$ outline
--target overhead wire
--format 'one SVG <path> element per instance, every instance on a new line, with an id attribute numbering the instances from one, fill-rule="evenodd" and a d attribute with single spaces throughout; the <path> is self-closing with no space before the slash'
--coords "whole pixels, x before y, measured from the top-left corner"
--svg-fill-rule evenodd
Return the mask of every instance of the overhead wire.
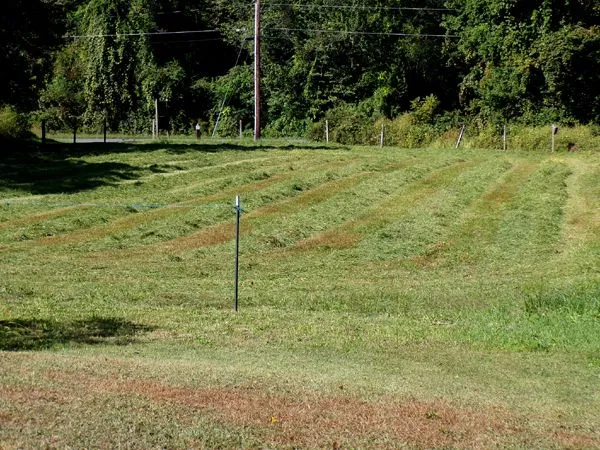
<path id="1" fill-rule="evenodd" d="M 206 39 L 200 39 L 178 40 L 156 41 L 152 41 L 151 45 L 160 45 L 181 44 L 189 43 L 212 42 L 218 41 L 222 42 L 224 38 L 208 38 Z"/>
<path id="2" fill-rule="evenodd" d="M 272 28 L 265 28 L 265 30 L 292 32 L 325 33 L 348 35 L 375 36 L 408 37 L 433 38 L 456 38 L 459 36 L 446 34 L 426 33 L 379 32 L 339 30 L 301 28 L 270 27 Z M 333 9 L 362 10 L 403 11 L 420 11 L 443 12 L 458 11 L 458 9 L 437 7 L 405 7 L 399 6 L 395 7 L 350 5 L 320 5 L 297 3 L 265 3 L 264 6 L 281 7 L 288 6 L 308 9 L 310 8 Z"/>
<path id="3" fill-rule="evenodd" d="M 216 29 L 210 30 L 194 30 L 174 31 L 170 32 L 168 31 L 146 32 L 122 33 L 93 34 L 83 35 L 68 35 L 62 36 L 66 39 L 74 38 L 85 38 L 108 37 L 119 37 L 123 36 L 127 37 L 134 36 L 156 36 L 179 35 L 191 34 L 214 33 L 218 33 L 221 31 Z"/>
<path id="4" fill-rule="evenodd" d="M 301 8 L 314 9 L 318 8 L 323 9 L 331 9 L 376 10 L 405 11 L 458 11 L 458 9 L 451 8 L 421 7 L 395 7 L 373 6 L 349 5 L 320 5 L 308 4 L 286 3 L 266 3 L 262 6 L 269 7 L 277 7 L 288 6 Z"/>
<path id="5" fill-rule="evenodd" d="M 152 203 L 133 203 L 129 204 L 111 203 L 105 203 L 83 202 L 84 203 L 58 202 L 24 201 L 4 200 L 0 205 L 5 207 L 26 206 L 41 206 L 47 208 L 95 208 L 118 209 L 127 209 L 136 211 L 158 209 L 211 209 L 228 208 L 232 206 L 219 203 L 195 205 L 172 204 Z"/>
<path id="6" fill-rule="evenodd" d="M 353 35 L 393 36 L 398 37 L 415 37 L 438 38 L 457 38 L 457 35 L 438 34 L 418 33 L 383 32 L 350 31 L 342 30 L 320 29 L 298 28 L 284 28 L 274 27 L 272 28 L 266 28 L 265 30 L 297 32 L 322 33 L 340 34 Z"/>

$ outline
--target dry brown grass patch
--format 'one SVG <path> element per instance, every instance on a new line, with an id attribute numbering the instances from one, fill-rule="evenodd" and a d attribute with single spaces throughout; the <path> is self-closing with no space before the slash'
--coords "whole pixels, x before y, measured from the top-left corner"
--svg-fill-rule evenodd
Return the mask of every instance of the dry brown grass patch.
<path id="1" fill-rule="evenodd" d="M 306 394 L 301 397 L 270 394 L 259 390 L 235 388 L 231 389 L 213 388 L 194 389 L 170 386 L 155 382 L 134 381 L 114 386 L 125 394 L 136 393 L 150 398 L 154 401 L 178 404 L 212 415 L 220 422 L 256 429 L 264 440 L 276 445 L 313 447 L 354 445 L 358 442 L 379 442 L 383 446 L 401 443 L 422 448 L 445 447 L 474 448 L 487 448 L 511 441 L 525 441 L 533 436 L 554 441 L 557 445 L 592 446 L 600 445 L 600 437 L 568 432 L 539 431 L 520 424 L 518 419 L 505 411 L 496 409 L 474 411 L 466 408 L 458 408 L 443 400 L 426 401 L 386 398 L 371 402 L 351 397 L 318 396 L 314 394 Z"/>
<path id="2" fill-rule="evenodd" d="M 188 387 L 165 384 L 159 381 L 134 378 L 110 370 L 102 375 L 83 374 L 79 371 L 50 370 L 40 373 L 37 378 L 52 387 L 37 388 L 28 386 L 0 387 L 0 397 L 11 404 L 18 405 L 17 409 L 0 412 L 0 423 L 28 423 L 27 411 L 37 410 L 47 414 L 70 410 L 72 404 L 88 403 L 98 405 L 96 400 L 114 396 L 131 397 L 167 406 L 173 420 L 185 426 L 190 423 L 190 415 L 201 416 L 214 423 L 250 430 L 255 437 L 268 445 L 310 448 L 342 448 L 366 446 L 373 448 L 386 448 L 406 445 L 418 448 L 484 448 L 514 446 L 536 446 L 582 448 L 600 448 L 600 436 L 597 432 L 564 428 L 558 424 L 542 425 L 541 417 L 519 417 L 502 407 L 484 406 L 476 408 L 460 406 L 443 399 L 424 400 L 386 396 L 368 400 L 359 398 L 340 390 L 340 395 L 301 391 L 294 393 L 278 392 L 259 386 L 223 388 L 219 387 Z M 51 426 L 53 418 L 49 416 L 40 416 L 35 419 L 39 427 Z M 36 409 L 36 405 L 52 405 L 51 410 Z"/>

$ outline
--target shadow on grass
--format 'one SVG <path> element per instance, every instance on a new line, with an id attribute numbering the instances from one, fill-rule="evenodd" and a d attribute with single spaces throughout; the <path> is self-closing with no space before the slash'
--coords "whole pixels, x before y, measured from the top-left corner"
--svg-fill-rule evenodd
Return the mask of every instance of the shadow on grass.
<path id="1" fill-rule="evenodd" d="M 27 191 L 33 194 L 73 193 L 83 191 L 114 184 L 120 181 L 138 179 L 145 169 L 118 162 L 105 162 L 93 163 L 38 153 L 38 154 L 17 155 L 13 154 L 0 158 L 0 189 L 17 189 Z"/>
<path id="2" fill-rule="evenodd" d="M 148 168 L 135 166 L 121 162 L 92 162 L 76 159 L 87 156 L 141 152 L 150 152 L 161 150 L 176 154 L 182 154 L 191 152 L 204 153 L 215 153 L 225 151 L 238 151 L 242 152 L 276 150 L 291 150 L 300 149 L 321 150 L 346 149 L 346 147 L 337 147 L 296 143 L 280 145 L 213 142 L 188 143 L 151 142 L 140 143 L 125 142 L 121 143 L 85 143 L 77 144 L 51 143 L 43 146 L 33 143 L 16 144 L 0 150 L 0 190 L 21 190 L 37 195 L 61 193 L 74 193 L 109 185 L 114 185 L 121 181 L 137 179 L 146 174 Z M 152 167 L 148 170 L 156 171 Z"/>
<path id="3" fill-rule="evenodd" d="M 0 321 L 0 350 L 7 351 L 18 351 L 47 349 L 59 345 L 73 343 L 88 344 L 92 345 L 99 344 L 126 345 L 135 342 L 136 335 L 154 330 L 154 328 L 115 318 L 94 318 L 90 319 L 64 323 L 45 320 L 22 320 Z"/>
<path id="4" fill-rule="evenodd" d="M 110 154 L 115 153 L 150 152 L 161 150 L 166 150 L 171 153 L 185 153 L 189 152 L 208 153 L 215 153 L 223 151 L 237 151 L 244 152 L 278 150 L 348 150 L 349 147 L 334 144 L 326 145 L 315 143 L 306 143 L 302 142 L 277 144 L 261 142 L 256 143 L 252 142 L 245 143 L 200 141 L 187 143 L 162 141 L 140 141 L 127 141 L 116 143 L 103 143 L 95 142 L 72 144 L 54 142 L 40 148 L 46 153 L 50 152 L 57 155 L 61 154 L 67 157 Z"/>

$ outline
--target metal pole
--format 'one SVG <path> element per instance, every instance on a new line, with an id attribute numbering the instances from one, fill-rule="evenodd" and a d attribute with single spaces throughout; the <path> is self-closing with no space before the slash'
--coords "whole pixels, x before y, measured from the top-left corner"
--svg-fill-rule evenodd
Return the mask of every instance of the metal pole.
<path id="1" fill-rule="evenodd" d="M 255 7 L 255 19 L 254 42 L 254 86 L 255 90 L 254 95 L 255 116 L 254 129 L 254 141 L 261 139 L 261 124 L 260 89 L 260 0 L 256 0 Z"/>
<path id="2" fill-rule="evenodd" d="M 240 220 L 241 212 L 240 197 L 236 196 L 235 202 L 236 218 L 235 241 L 235 281 L 234 304 L 234 309 L 237 313 L 238 309 L 238 304 L 239 282 L 239 242 Z"/>

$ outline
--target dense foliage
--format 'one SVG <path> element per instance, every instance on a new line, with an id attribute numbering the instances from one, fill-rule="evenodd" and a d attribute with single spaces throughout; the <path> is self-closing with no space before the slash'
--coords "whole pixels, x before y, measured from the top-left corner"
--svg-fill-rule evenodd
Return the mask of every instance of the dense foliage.
<path id="1" fill-rule="evenodd" d="M 593 0 L 407 0 L 399 4 L 390 0 L 309 0 L 284 4 L 262 0 L 262 90 L 266 132 L 272 135 L 308 134 L 324 118 L 342 123 L 357 140 L 365 123 L 371 128 L 377 121 L 398 117 L 411 111 L 411 124 L 433 123 L 455 125 L 466 117 L 491 125 L 510 121 L 536 125 L 556 121 L 579 123 L 600 122 L 600 5 Z M 12 105 L 21 111 L 38 109 L 58 126 L 70 127 L 78 123 L 93 126 L 106 118 L 111 128 L 127 131 L 150 131 L 155 99 L 159 102 L 162 126 L 173 131 L 185 131 L 198 120 L 213 128 L 219 112 L 219 134 L 235 133 L 240 120 L 249 128 L 253 114 L 252 75 L 254 5 L 244 0 L 36 0 L 32 2 L 15 1 L 6 7 L 0 22 L 0 33 L 7 45 L 0 58 L 4 69 L 0 74 L 0 105 Z M 435 107 L 423 119 L 416 110 L 425 100 Z"/>

